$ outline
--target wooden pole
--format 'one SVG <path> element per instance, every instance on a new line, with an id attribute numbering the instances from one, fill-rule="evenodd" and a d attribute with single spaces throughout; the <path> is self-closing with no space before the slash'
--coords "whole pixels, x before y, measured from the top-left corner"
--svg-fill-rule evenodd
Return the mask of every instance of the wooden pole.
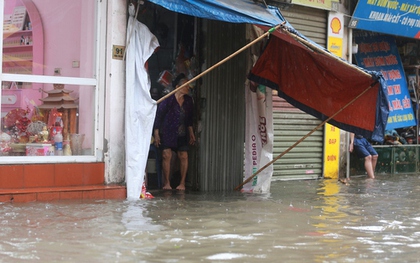
<path id="1" fill-rule="evenodd" d="M 161 103 L 164 100 L 173 94 L 180 89 L 188 85 L 208 73 L 222 64 L 229 60 L 243 51 L 256 43 L 266 36 L 273 32 L 274 31 L 280 28 L 285 22 L 283 22 L 283 23 L 272 28 L 240 49 L 235 52 L 224 59 L 220 61 L 201 73 L 174 90 L 164 96 L 157 101 L 157 104 Z"/>
<path id="2" fill-rule="evenodd" d="M 296 146 L 309 136 L 316 131 L 326 123 L 332 119 L 336 116 L 346 108 L 353 103 L 368 91 L 375 85 L 376 85 L 377 81 L 376 81 L 370 85 L 367 89 L 362 92 L 352 100 L 334 114 L 320 124 L 296 142 L 282 153 L 261 168 L 252 175 L 245 180 L 244 182 L 237 186 L 234 190 L 237 190 L 250 181 L 257 175 L 268 167 L 287 153 L 289 152 Z"/>

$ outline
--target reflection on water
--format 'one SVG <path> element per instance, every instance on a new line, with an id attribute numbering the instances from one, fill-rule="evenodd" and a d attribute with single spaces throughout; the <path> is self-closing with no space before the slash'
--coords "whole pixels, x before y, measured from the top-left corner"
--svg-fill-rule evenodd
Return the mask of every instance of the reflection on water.
<path id="1" fill-rule="evenodd" d="M 420 242 L 420 193 L 419 176 L 384 176 L 371 180 L 355 178 L 347 186 L 334 180 L 273 182 L 270 194 L 245 194 L 236 192 L 222 193 L 208 193 L 165 191 L 156 191 L 154 199 L 135 202 L 107 200 L 85 202 L 77 201 L 19 204 L 1 204 L 0 223 L 0 262 L 221 262 L 418 262 Z"/>

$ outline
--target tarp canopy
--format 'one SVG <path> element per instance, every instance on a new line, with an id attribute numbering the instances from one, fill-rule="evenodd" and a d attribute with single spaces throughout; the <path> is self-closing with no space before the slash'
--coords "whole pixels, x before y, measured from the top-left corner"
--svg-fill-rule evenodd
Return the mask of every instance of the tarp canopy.
<path id="1" fill-rule="evenodd" d="M 281 24 L 284 20 L 276 7 L 266 7 L 251 0 L 148 0 L 152 2 L 172 11 L 184 14 L 207 19 L 217 20 L 234 23 L 244 23 L 269 26 Z"/>
<path id="2" fill-rule="evenodd" d="M 279 95 L 296 107 L 322 120 L 326 120 L 340 110 L 361 93 L 372 85 L 373 87 L 356 101 L 331 120 L 330 123 L 344 130 L 359 134 L 377 141 L 382 141 L 389 111 L 384 79 L 380 73 L 367 71 L 338 58 L 296 31 L 283 17 L 276 7 L 268 7 L 250 0 L 148 0 L 172 11 L 203 18 L 236 23 L 246 23 L 272 27 L 283 23 L 292 35 L 280 30 L 275 31 L 265 50 L 250 73 L 249 78 L 254 81 L 279 91 Z M 301 41 L 294 38 L 293 34 L 308 43 L 309 47 Z"/>
<path id="3" fill-rule="evenodd" d="M 276 37 L 271 38 L 264 51 L 251 71 L 249 79 L 277 90 L 279 95 L 291 104 L 300 109 L 322 120 L 326 120 L 341 110 L 329 123 L 347 131 L 362 135 L 375 141 L 382 142 L 389 112 L 388 105 L 388 99 L 385 81 L 380 72 L 367 71 L 356 66 L 351 65 L 306 39 L 292 28 L 288 28 L 291 34 L 281 30 L 277 30 L 273 33 Z M 372 85 L 370 89 L 347 107 L 350 102 Z M 298 40 L 293 36 L 299 36 Z"/>

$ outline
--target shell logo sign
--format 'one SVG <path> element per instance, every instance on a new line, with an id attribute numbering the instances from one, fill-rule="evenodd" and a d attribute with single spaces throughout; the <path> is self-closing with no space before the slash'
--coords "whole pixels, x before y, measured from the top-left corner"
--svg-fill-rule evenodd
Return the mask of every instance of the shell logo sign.
<path id="1" fill-rule="evenodd" d="M 343 22 L 344 18 L 343 14 L 339 13 L 330 13 L 328 21 L 328 36 L 340 37 L 343 38 Z"/>
<path id="2" fill-rule="evenodd" d="M 330 23 L 330 26 L 333 34 L 339 34 L 341 29 L 342 28 L 340 19 L 336 17 L 332 18 L 332 19 Z"/>
<path id="3" fill-rule="evenodd" d="M 344 32 L 343 23 L 344 18 L 343 14 L 339 13 L 330 13 L 330 14 L 328 18 L 328 46 L 327 46 L 329 51 L 339 57 L 342 57 L 343 51 L 343 30 Z"/>

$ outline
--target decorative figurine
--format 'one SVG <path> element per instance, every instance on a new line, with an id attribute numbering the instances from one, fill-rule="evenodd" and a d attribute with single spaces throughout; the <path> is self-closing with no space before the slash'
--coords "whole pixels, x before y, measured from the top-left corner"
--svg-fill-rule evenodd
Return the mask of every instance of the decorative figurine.
<path id="1" fill-rule="evenodd" d="M 64 145 L 64 149 L 63 151 L 65 156 L 71 156 L 72 154 L 71 148 L 69 142 L 68 142 Z"/>
<path id="2" fill-rule="evenodd" d="M 47 127 L 48 126 L 44 126 L 42 131 L 40 133 L 42 140 L 42 142 L 48 142 L 48 138 L 49 134 Z"/>

